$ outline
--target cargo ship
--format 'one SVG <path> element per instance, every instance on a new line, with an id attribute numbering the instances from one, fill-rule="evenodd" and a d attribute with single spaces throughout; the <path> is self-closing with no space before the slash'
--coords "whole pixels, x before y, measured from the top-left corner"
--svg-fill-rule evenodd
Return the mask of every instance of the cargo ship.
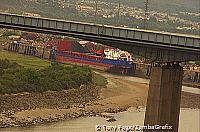
<path id="1" fill-rule="evenodd" d="M 93 42 L 83 41 L 78 41 L 62 40 L 58 40 L 54 42 L 55 46 L 53 47 L 53 51 L 52 53 L 54 57 L 53 57 L 57 62 L 64 63 L 74 63 L 84 65 L 89 65 L 87 66 L 103 69 L 107 71 L 112 72 L 129 75 L 128 74 L 133 74 L 133 64 L 132 57 L 128 52 L 120 50 L 115 48 L 109 47 L 100 47 L 97 51 L 97 44 Z"/>

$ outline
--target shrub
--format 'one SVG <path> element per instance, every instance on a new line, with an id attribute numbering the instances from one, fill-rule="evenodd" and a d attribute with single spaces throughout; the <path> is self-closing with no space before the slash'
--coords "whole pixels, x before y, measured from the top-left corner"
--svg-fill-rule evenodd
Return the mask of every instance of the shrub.
<path id="1" fill-rule="evenodd" d="M 15 63 L 13 63 L 7 60 L 0 60 L 0 71 L 1 75 L 0 80 L 0 93 L 8 93 L 29 92 L 43 92 L 48 90 L 57 91 L 65 89 L 79 88 L 82 85 L 87 85 L 91 83 L 92 83 L 92 72 L 89 67 L 81 66 L 65 67 L 56 63 L 52 63 L 52 65 L 46 68 L 38 70 L 36 69 L 29 69 L 22 67 L 19 65 Z"/>

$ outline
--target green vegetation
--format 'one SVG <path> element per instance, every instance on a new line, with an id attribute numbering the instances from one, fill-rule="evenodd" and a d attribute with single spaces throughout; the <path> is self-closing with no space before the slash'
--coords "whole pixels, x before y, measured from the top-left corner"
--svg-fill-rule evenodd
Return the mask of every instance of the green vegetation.
<path id="1" fill-rule="evenodd" d="M 13 35 L 18 35 L 16 36 L 20 35 L 20 32 L 16 30 L 13 30 L 5 29 L 1 31 L 0 32 L 1 33 L 3 34 L 0 36 L 5 37 Z"/>
<path id="2" fill-rule="evenodd" d="M 149 7 L 151 10 L 155 10 L 167 12 L 172 12 L 187 11 L 198 12 L 199 8 L 199 0 L 150 0 L 149 3 Z M 100 0 L 102 1 L 111 2 L 115 3 L 113 2 L 121 2 L 122 4 L 134 6 L 142 8 L 145 8 L 144 2 L 145 4 L 146 0 L 122 0 L 124 1 L 118 0 Z"/>
<path id="3" fill-rule="evenodd" d="M 55 63 L 50 64 L 48 61 L 39 59 L 39 58 L 21 55 L 20 54 L 12 53 L 5 51 L 0 51 L 0 94 L 4 94 L 27 92 L 44 92 L 49 90 L 54 91 L 73 89 L 77 89 L 78 88 L 82 85 L 89 86 L 87 85 L 93 84 L 97 86 L 104 86 L 108 83 L 107 82 L 106 78 L 105 78 L 100 75 L 95 73 L 89 68 L 85 66 L 68 66 L 62 65 Z"/>
<path id="4" fill-rule="evenodd" d="M 37 0 L 37 2 L 34 0 L 1 0 L 1 3 L 0 8 L 9 12 L 23 13 L 24 11 L 37 13 L 45 15 L 51 15 L 62 17 L 65 15 L 70 14 L 69 17 L 75 17 L 75 13 L 77 13 L 78 12 L 74 9 L 77 1 L 75 0 L 69 0 L 65 2 L 71 4 L 69 8 L 67 9 L 65 9 L 59 8 L 58 0 Z M 152 10 L 158 10 L 170 12 L 186 11 L 190 11 L 195 12 L 199 10 L 199 0 L 152 0 L 148 2 L 151 9 Z M 141 8 L 145 8 L 144 2 L 145 4 L 146 0 L 99 0 L 100 1 L 111 3 L 116 3 L 121 2 L 122 4 L 140 7 Z M 91 1 L 96 1 L 94 0 L 88 0 Z M 54 12 L 52 15 L 52 10 Z M 67 14 L 66 11 L 69 11 Z M 13 7 L 15 8 L 10 8 Z M 53 10 L 51 9 L 54 8 Z"/>
<path id="5" fill-rule="evenodd" d="M 1 28 L 0 31 L 0 38 L 0 42 L 4 42 L 2 41 L 1 40 L 2 39 L 3 39 L 7 38 L 12 35 L 20 36 L 18 35 L 20 35 L 20 31 L 16 30 L 8 29 Z"/>
<path id="6" fill-rule="evenodd" d="M 9 34 L 8 33 L 14 32 L 14 30 L 4 29 L 1 28 L 0 31 L 0 47 L 1 49 L 1 44 L 5 43 L 9 40 L 8 36 L 5 36 Z M 18 33 L 20 32 L 16 32 L 14 33 Z"/>
<path id="7" fill-rule="evenodd" d="M 54 91 L 65 90 L 74 88 L 74 89 L 78 88 L 82 85 L 87 85 L 92 83 L 92 72 L 88 67 L 80 66 L 65 67 L 56 63 L 54 63 L 50 66 L 47 67 L 43 69 L 35 69 L 25 68 L 21 66 L 14 62 L 10 62 L 10 61 L 6 59 L 4 60 L 0 60 L 0 93 L 4 94 L 7 93 L 11 93 L 32 92 L 44 92 L 49 90 Z"/>
<path id="8" fill-rule="evenodd" d="M 11 61 L 11 62 L 15 62 L 24 67 L 27 68 L 41 69 L 46 67 L 50 66 L 50 62 L 45 60 L 43 60 L 39 58 L 29 56 L 25 56 L 23 55 L 10 52 L 6 51 L 0 51 L 0 59 L 7 59 Z"/>
<path id="9" fill-rule="evenodd" d="M 93 72 L 92 76 L 93 74 L 93 76 L 92 80 L 95 85 L 100 86 L 106 86 L 108 82 L 107 81 L 105 77 L 101 76 L 98 74 Z"/>

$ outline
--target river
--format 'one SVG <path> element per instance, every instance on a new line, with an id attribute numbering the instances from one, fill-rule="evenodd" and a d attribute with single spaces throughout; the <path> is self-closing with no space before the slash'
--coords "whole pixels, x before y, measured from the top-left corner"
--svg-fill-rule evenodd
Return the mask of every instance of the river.
<path id="1" fill-rule="evenodd" d="M 138 109 L 131 108 L 130 109 L 124 112 L 119 113 L 115 114 L 108 114 L 114 116 L 114 118 L 118 121 L 116 121 L 112 123 L 106 121 L 106 118 L 96 117 L 85 117 L 72 120 L 56 122 L 57 123 L 51 123 L 29 127 L 19 128 L 12 128 L 0 129 L 0 132 L 96 132 L 95 127 L 97 125 L 109 125 L 107 126 L 124 125 L 128 126 L 135 125 L 143 125 L 145 110 L 146 109 L 140 109 L 140 111 L 136 110 Z M 179 132 L 200 132 L 200 110 L 198 109 L 181 109 L 180 118 Z M 102 74 L 106 77 L 118 78 L 135 82 L 148 84 L 150 80 L 133 77 L 121 77 L 108 74 Z M 200 89 L 196 88 L 186 87 L 188 86 L 183 86 L 182 91 L 196 94 L 200 94 Z"/>
<path id="2" fill-rule="evenodd" d="M 115 114 L 111 114 L 117 121 L 111 123 L 107 122 L 105 118 L 97 117 L 85 117 L 77 119 L 66 121 L 64 121 L 42 125 L 35 126 L 22 128 L 12 128 L 0 129 L 1 132 L 96 132 L 95 127 L 97 125 L 106 125 L 110 126 L 121 125 L 142 125 L 143 123 L 145 110 L 144 109 L 140 109 L 140 111 L 137 110 L 131 107 L 128 111 Z M 179 132 L 199 132 L 200 130 L 200 125 L 199 127 L 200 121 L 200 111 L 196 109 L 181 109 L 180 118 Z"/>

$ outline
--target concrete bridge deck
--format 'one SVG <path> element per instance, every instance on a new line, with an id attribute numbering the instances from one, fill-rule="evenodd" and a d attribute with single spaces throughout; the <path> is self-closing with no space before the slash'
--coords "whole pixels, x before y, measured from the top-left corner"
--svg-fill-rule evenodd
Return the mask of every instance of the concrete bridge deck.
<path id="1" fill-rule="evenodd" d="M 12 14 L 0 13 L 0 27 L 20 29 L 22 30 L 38 32 L 47 33 L 59 34 L 64 35 L 71 36 L 87 40 L 99 42 L 108 45 L 123 49 L 133 53 L 144 57 L 149 58 L 155 61 L 163 62 L 170 61 L 175 61 L 196 60 L 200 60 L 200 35 L 193 35 L 172 33 L 155 31 L 138 29 L 117 27 L 104 25 L 95 24 L 78 22 L 69 21 L 53 19 L 38 17 L 32 17 Z"/>

